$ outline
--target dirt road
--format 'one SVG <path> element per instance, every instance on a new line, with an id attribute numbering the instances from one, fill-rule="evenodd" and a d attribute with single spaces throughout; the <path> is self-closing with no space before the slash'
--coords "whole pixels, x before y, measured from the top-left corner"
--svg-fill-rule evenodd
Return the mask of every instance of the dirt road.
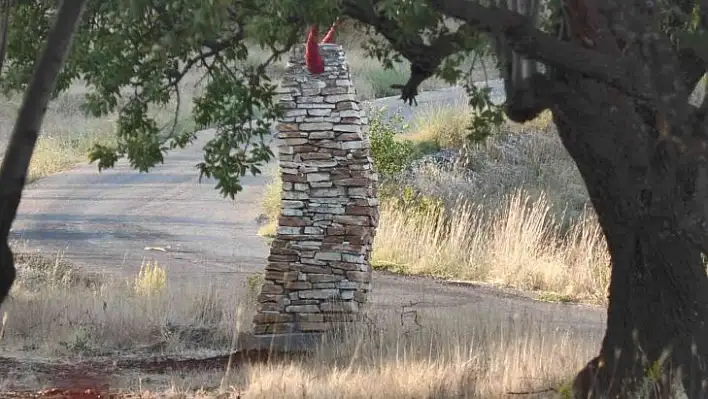
<path id="1" fill-rule="evenodd" d="M 198 184 L 198 173 L 194 166 L 202 159 L 201 149 L 213 132 L 205 131 L 200 134 L 197 142 L 188 148 L 170 153 L 163 164 L 145 175 L 131 169 L 125 161 L 118 162 L 116 168 L 99 173 L 95 165 L 81 165 L 71 170 L 41 179 L 26 190 L 12 234 L 20 249 L 37 250 L 49 255 L 62 251 L 65 259 L 90 270 L 133 275 L 139 268 L 143 258 L 153 258 L 168 268 L 170 276 L 199 276 L 217 280 L 222 275 L 245 277 L 264 269 L 268 249 L 266 242 L 257 234 L 263 189 L 269 176 L 248 176 L 243 179 L 244 191 L 233 201 L 222 198 L 214 188 L 214 182 L 207 179 Z M 443 310 L 455 307 L 469 309 L 471 318 L 477 312 L 498 312 L 511 316 L 536 318 L 560 326 L 579 328 L 596 337 L 603 332 L 605 314 L 600 309 L 577 305 L 542 303 L 488 288 L 453 286 L 429 279 L 401 277 L 378 273 L 374 277 L 373 307 L 398 307 L 410 302 L 420 302 L 419 307 L 432 307 Z M 396 98 L 378 99 L 372 105 L 378 108 L 385 107 L 389 114 L 399 107 L 404 118 L 408 120 L 429 105 L 450 105 L 465 99 L 462 89 L 448 89 L 440 91 L 420 94 L 418 108 L 405 106 Z"/>

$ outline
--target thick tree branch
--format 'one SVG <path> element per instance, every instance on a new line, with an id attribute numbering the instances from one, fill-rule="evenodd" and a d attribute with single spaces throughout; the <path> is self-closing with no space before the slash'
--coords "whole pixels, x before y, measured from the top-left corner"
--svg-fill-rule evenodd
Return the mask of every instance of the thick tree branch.
<path id="1" fill-rule="evenodd" d="M 539 61 L 556 68 L 585 75 L 601 81 L 632 97 L 653 102 L 655 96 L 648 79 L 638 73 L 639 69 L 636 60 L 626 57 L 619 57 L 590 50 L 569 42 L 560 41 L 555 37 L 536 29 L 528 19 L 519 14 L 503 9 L 486 7 L 474 2 L 462 0 L 429 0 L 429 4 L 438 11 L 450 17 L 461 19 L 478 30 L 504 36 L 511 47 L 516 51 L 531 59 Z"/>
<path id="2" fill-rule="evenodd" d="M 376 11 L 375 6 L 375 1 L 369 0 L 343 0 L 342 5 L 342 13 L 347 16 L 372 27 L 389 41 L 394 49 L 411 62 L 411 76 L 406 84 L 399 86 L 402 90 L 402 97 L 404 101 L 412 102 L 417 94 L 417 89 L 422 82 L 433 75 L 435 71 L 445 58 L 464 49 L 465 40 L 476 32 L 469 25 L 465 24 L 456 31 L 451 33 L 441 35 L 436 38 L 428 45 L 418 35 L 403 35 L 404 31 L 397 22 Z"/>

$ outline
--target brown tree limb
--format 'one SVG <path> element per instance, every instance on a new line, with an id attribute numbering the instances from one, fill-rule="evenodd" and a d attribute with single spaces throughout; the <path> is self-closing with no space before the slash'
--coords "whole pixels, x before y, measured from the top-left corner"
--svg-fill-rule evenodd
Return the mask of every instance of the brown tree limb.
<path id="1" fill-rule="evenodd" d="M 53 27 L 49 32 L 47 40 L 31 81 L 25 93 L 11 137 L 0 170 L 0 304 L 5 300 L 14 281 L 15 272 L 13 255 L 8 242 L 10 229 L 16 215 L 27 178 L 30 163 L 46 110 L 60 72 L 68 55 L 86 0 L 62 0 Z"/>
<path id="2" fill-rule="evenodd" d="M 445 58 L 464 49 L 465 40 L 477 32 L 465 23 L 454 32 L 441 35 L 434 39 L 430 44 L 426 44 L 421 37 L 414 35 L 404 35 L 402 27 L 396 22 L 375 10 L 375 1 L 369 0 L 342 0 L 342 13 L 347 16 L 372 27 L 389 41 L 393 48 L 411 62 L 411 75 L 405 85 L 395 85 L 402 90 L 402 99 L 407 102 L 412 103 L 417 95 L 417 89 L 421 83 L 433 75 L 435 71 Z"/>
<path id="3" fill-rule="evenodd" d="M 639 73 L 638 62 L 632 58 L 607 54 L 587 49 L 574 43 L 562 41 L 551 35 L 537 29 L 522 15 L 498 8 L 485 7 L 475 2 L 463 0 L 427 0 L 432 7 L 445 15 L 465 21 L 468 25 L 485 32 L 504 35 L 509 45 L 516 51 L 531 59 L 539 61 L 558 69 L 582 74 L 605 83 L 632 97 L 653 102 L 655 95 L 648 79 Z"/>

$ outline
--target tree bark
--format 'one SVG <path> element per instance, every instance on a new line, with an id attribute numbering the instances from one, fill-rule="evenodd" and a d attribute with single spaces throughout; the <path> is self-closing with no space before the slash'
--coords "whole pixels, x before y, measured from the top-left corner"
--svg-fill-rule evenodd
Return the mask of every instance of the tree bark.
<path id="1" fill-rule="evenodd" d="M 606 333 L 598 356 L 576 378 L 576 397 L 630 397 L 639 392 L 645 393 L 641 397 L 668 397 L 678 378 L 689 398 L 708 398 L 707 384 L 708 334 L 706 326 L 708 315 L 708 280 L 700 249 L 682 234 L 680 227 L 687 216 L 685 202 L 691 197 L 693 187 L 708 184 L 700 170 L 706 167 L 700 163 L 684 162 L 685 154 L 675 142 L 657 140 L 657 127 L 648 123 L 636 110 L 642 108 L 630 98 L 622 96 L 598 83 L 582 79 L 570 80 L 565 92 L 557 91 L 552 112 L 563 144 L 575 161 L 585 182 L 607 242 L 612 264 Z"/>
<path id="2" fill-rule="evenodd" d="M 568 0 L 563 2 L 570 11 L 565 21 L 573 35 L 560 38 L 552 37 L 537 30 L 523 16 L 461 0 L 427 0 L 436 10 L 484 31 L 504 36 L 513 50 L 554 68 L 552 75 L 531 82 L 542 103 L 537 107 L 530 107 L 514 95 L 507 98 L 506 111 L 510 119 L 521 122 L 531 119 L 544 107 L 550 108 L 562 142 L 576 163 L 585 183 L 606 239 L 612 262 L 606 334 L 598 355 L 579 373 L 574 384 L 576 397 L 669 397 L 672 389 L 679 385 L 689 398 L 708 398 L 708 333 L 706 326 L 708 315 L 708 279 L 701 251 L 708 251 L 708 177 L 706 162 L 706 118 L 687 105 L 688 93 L 707 68 L 695 48 L 676 49 L 658 28 L 655 2 L 622 2 L 607 0 Z M 678 6 L 689 15 L 694 3 L 684 1 Z"/>
<path id="3" fill-rule="evenodd" d="M 69 52 L 74 35 L 86 2 L 86 0 L 62 0 L 54 25 L 50 31 L 47 41 L 23 100 L 0 170 L 0 305 L 5 300 L 16 277 L 13 254 L 9 246 L 9 232 L 16 215 L 27 178 L 30 163 L 45 113 L 59 74 Z"/>

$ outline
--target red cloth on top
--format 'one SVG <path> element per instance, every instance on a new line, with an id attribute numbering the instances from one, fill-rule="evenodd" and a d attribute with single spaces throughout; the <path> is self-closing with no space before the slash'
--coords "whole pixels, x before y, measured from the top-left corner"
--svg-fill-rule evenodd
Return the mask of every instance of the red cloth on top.
<path id="1" fill-rule="evenodd" d="M 325 36 L 321 42 L 322 43 L 333 43 L 334 41 L 334 36 L 336 29 L 336 24 L 337 26 L 336 22 L 334 25 L 333 23 Z"/>
<path id="2" fill-rule="evenodd" d="M 311 73 L 316 74 L 324 72 L 324 61 L 319 52 L 319 46 L 317 42 L 318 28 L 316 25 L 311 25 L 309 31 L 306 44 L 305 55 L 306 66 Z"/>
<path id="3" fill-rule="evenodd" d="M 305 56 L 306 65 L 309 71 L 314 74 L 319 74 L 324 72 L 324 61 L 319 52 L 319 46 L 317 42 L 318 38 L 318 27 L 315 25 L 311 25 L 309 29 L 306 45 Z M 333 23 L 321 43 L 333 43 L 336 28 L 339 23 Z"/>

